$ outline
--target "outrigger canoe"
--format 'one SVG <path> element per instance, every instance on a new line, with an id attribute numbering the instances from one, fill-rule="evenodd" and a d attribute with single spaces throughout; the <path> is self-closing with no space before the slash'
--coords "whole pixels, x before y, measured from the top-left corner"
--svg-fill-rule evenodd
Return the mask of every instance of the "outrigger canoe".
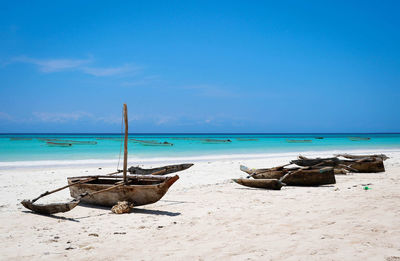
<path id="1" fill-rule="evenodd" d="M 67 177 L 68 185 L 56 189 L 52 191 L 47 191 L 36 198 L 32 200 L 24 200 L 20 203 L 25 207 L 35 212 L 43 214 L 51 214 L 69 211 L 75 207 L 81 202 L 101 206 L 112 206 L 122 201 L 127 201 L 135 206 L 139 206 L 154 203 L 161 199 L 168 190 L 170 186 L 176 182 L 180 178 L 177 175 L 170 177 L 149 176 L 137 175 L 127 175 L 127 157 L 128 151 L 127 147 L 128 141 L 128 121 L 126 104 L 124 104 L 125 135 L 124 142 L 124 150 L 123 175 L 114 175 L 122 172 L 119 171 L 105 175 L 71 177 Z M 38 200 L 43 197 L 61 190 L 69 187 L 70 193 L 74 200 L 64 203 L 40 204 L 34 203 Z"/>

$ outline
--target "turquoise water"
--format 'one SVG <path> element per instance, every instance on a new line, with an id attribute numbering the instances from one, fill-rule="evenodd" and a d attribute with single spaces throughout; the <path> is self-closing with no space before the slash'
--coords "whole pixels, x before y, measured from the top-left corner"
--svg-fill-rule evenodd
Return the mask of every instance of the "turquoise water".
<path id="1" fill-rule="evenodd" d="M 208 135 L 150 134 L 146 135 L 130 134 L 128 138 L 142 140 L 173 143 L 173 146 L 146 146 L 140 143 L 129 142 L 128 147 L 130 157 L 146 158 L 199 156 L 208 155 L 273 153 L 305 151 L 341 150 L 375 149 L 400 149 L 400 134 L 218 134 Z M 0 162 L 17 161 L 60 160 L 105 159 L 118 159 L 122 143 L 121 135 L 87 134 L 51 134 L 20 135 L 2 134 L 0 138 Z M 85 141 L 96 141 L 98 144 L 74 144 L 68 147 L 50 146 L 40 138 L 60 139 L 54 142 L 65 142 L 62 140 Z M 205 139 L 229 139 L 233 142 L 216 143 L 206 142 Z M 353 141 L 349 137 L 371 138 L 368 140 L 360 139 Z M 306 142 L 288 142 L 288 140 L 309 140 Z M 17 140 L 13 138 L 28 138 L 31 140 Z M 324 137 L 319 140 L 315 137 Z M 242 140 L 244 139 L 257 139 L 255 140 Z"/>

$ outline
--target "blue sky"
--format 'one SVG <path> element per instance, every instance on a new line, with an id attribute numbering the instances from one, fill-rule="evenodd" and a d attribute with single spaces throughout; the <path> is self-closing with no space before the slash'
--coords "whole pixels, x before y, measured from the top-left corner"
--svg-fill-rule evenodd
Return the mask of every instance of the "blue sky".
<path id="1" fill-rule="evenodd" d="M 2 1 L 0 11 L 0 132 L 120 132 L 122 103 L 127 102 L 129 111 L 130 132 L 400 132 L 400 15 L 400 2 L 394 1 L 139 1 Z"/>

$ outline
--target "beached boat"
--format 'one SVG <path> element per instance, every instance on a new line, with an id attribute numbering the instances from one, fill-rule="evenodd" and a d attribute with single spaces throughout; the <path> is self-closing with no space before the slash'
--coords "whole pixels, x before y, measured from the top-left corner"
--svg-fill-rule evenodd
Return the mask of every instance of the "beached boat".
<path id="1" fill-rule="evenodd" d="M 277 179 L 256 179 L 258 180 L 252 179 L 244 179 L 238 178 L 240 179 L 231 179 L 238 184 L 245 186 L 254 188 L 258 188 L 274 190 L 280 190 L 282 186 L 286 185 Z"/>
<path id="2" fill-rule="evenodd" d="M 275 171 L 287 170 L 287 169 L 283 167 L 285 167 L 289 165 L 291 165 L 291 163 L 280 166 L 271 168 L 263 168 L 259 169 L 249 168 L 243 165 L 240 165 L 240 170 L 250 175 L 252 175 L 266 172 Z"/>
<path id="3" fill-rule="evenodd" d="M 188 164 L 184 164 L 168 165 L 160 167 L 147 169 L 141 168 L 137 166 L 131 166 L 128 170 L 130 174 L 150 175 L 164 175 L 174 173 L 176 172 L 185 170 L 189 168 L 195 164 L 190 163 Z"/>
<path id="4" fill-rule="evenodd" d="M 112 206 L 122 201 L 127 201 L 131 203 L 135 206 L 139 206 L 154 203 L 161 199 L 172 185 L 179 179 L 178 175 L 167 177 L 135 175 L 127 175 L 127 160 L 128 128 L 127 107 L 124 103 L 124 115 L 125 127 L 124 150 L 123 175 L 115 176 L 115 174 L 122 173 L 119 171 L 106 175 L 85 176 L 77 177 L 67 177 L 68 185 L 43 194 L 32 200 L 24 200 L 21 202 L 23 206 L 33 211 L 43 214 L 52 214 L 60 212 L 65 212 L 71 210 L 81 202 L 91 204 L 103 206 Z M 61 190 L 69 187 L 70 195 L 75 199 L 66 203 L 44 204 L 36 204 L 35 202 L 40 198 Z"/>
<path id="5" fill-rule="evenodd" d="M 313 169 L 301 168 L 296 170 L 292 170 L 288 172 L 279 179 L 284 183 L 289 186 L 316 186 L 332 184 L 336 183 L 334 172 L 334 167 L 325 167 L 320 169 Z"/>
<path id="6" fill-rule="evenodd" d="M 123 183 L 123 176 L 93 176 L 71 177 L 67 178 L 68 182 L 70 185 L 85 179 L 93 177 L 95 180 L 89 182 L 75 185 L 70 187 L 70 196 L 77 199 L 87 192 L 89 195 L 82 198 L 81 201 L 85 203 L 90 204 L 110 207 L 115 205 L 120 201 L 127 201 L 136 206 L 151 204 L 156 202 L 162 198 L 168 190 L 170 186 L 176 182 L 180 177 L 176 175 L 171 177 L 164 177 L 145 175 L 126 175 L 127 182 L 126 185 L 101 193 L 90 196 L 90 194 L 115 186 L 118 182 Z"/>
<path id="7" fill-rule="evenodd" d="M 369 137 L 347 137 L 352 141 L 364 141 L 372 139 Z"/>
<path id="8" fill-rule="evenodd" d="M 109 206 L 115 205 L 120 201 L 127 201 L 132 203 L 136 206 L 150 204 L 155 202 L 162 198 L 172 184 L 179 179 L 179 176 L 167 177 L 144 176 L 136 175 L 127 175 L 127 155 L 128 133 L 127 106 L 124 103 L 125 130 L 124 161 L 123 176 L 113 177 L 111 178 L 107 176 L 97 176 L 96 180 L 85 183 L 75 185 L 70 187 L 70 193 L 73 198 L 79 198 L 81 194 L 85 192 L 89 193 L 89 196 L 83 197 L 82 202 L 98 205 Z M 72 184 L 81 180 L 84 179 L 90 178 L 90 175 L 85 177 L 72 177 L 68 178 L 68 183 Z M 94 194 L 94 193 L 114 186 L 119 183 L 124 185 L 122 186 L 103 193 Z M 91 193 L 95 195 L 90 196 Z"/>
<path id="9" fill-rule="evenodd" d="M 299 140 L 291 139 L 287 139 L 285 140 L 289 143 L 310 143 L 313 141 L 311 140 Z"/>
<path id="10" fill-rule="evenodd" d="M 65 147 L 71 147 L 72 145 L 72 143 L 58 142 L 45 141 L 47 142 L 45 143 L 49 146 Z"/>
<path id="11" fill-rule="evenodd" d="M 349 159 L 357 160 L 369 158 L 376 158 L 380 159 L 384 161 L 390 158 L 387 155 L 383 154 L 378 154 L 360 155 L 354 155 L 345 153 L 343 154 L 336 154 L 335 156 L 339 157 L 343 157 Z"/>
<path id="12" fill-rule="evenodd" d="M 369 157 L 358 159 L 345 159 L 343 160 L 336 157 L 326 158 L 308 158 L 303 156 L 299 156 L 297 160 L 293 160 L 290 162 L 299 166 L 317 166 L 321 167 L 330 166 L 337 168 L 343 168 L 350 171 L 354 172 L 363 173 L 371 173 L 384 172 L 385 170 L 382 158 L 376 157 Z"/>
<path id="13" fill-rule="evenodd" d="M 336 183 L 335 176 L 334 168 L 332 167 L 310 168 L 312 167 L 306 168 L 295 167 L 293 168 L 283 168 L 282 166 L 273 168 L 253 170 L 253 172 L 245 171 L 246 169 L 241 166 L 241 170 L 242 170 L 249 174 L 251 178 L 258 179 L 279 179 L 284 183 L 289 186 L 317 186 L 321 185 L 334 184 Z"/>

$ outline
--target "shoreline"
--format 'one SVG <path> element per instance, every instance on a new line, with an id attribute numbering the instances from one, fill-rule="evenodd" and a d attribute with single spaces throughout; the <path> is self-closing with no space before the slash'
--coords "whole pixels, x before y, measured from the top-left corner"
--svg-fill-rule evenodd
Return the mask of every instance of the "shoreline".
<path id="1" fill-rule="evenodd" d="M 387 153 L 395 153 L 400 152 L 400 148 L 398 149 L 348 149 L 326 150 L 311 150 L 270 153 L 246 153 L 218 154 L 204 155 L 181 157 L 177 156 L 167 157 L 128 157 L 128 165 L 164 164 L 185 163 L 189 162 L 194 163 L 221 160 L 247 160 L 267 158 L 293 157 L 293 159 L 300 155 L 323 157 L 341 153 L 365 154 L 374 153 L 372 154 Z M 42 168 L 46 167 L 53 168 L 78 167 L 92 167 L 96 166 L 107 167 L 111 167 L 118 164 L 118 159 L 99 159 L 70 160 L 43 160 L 21 161 L 0 161 L 0 171 L 5 170 L 23 168 Z"/>

